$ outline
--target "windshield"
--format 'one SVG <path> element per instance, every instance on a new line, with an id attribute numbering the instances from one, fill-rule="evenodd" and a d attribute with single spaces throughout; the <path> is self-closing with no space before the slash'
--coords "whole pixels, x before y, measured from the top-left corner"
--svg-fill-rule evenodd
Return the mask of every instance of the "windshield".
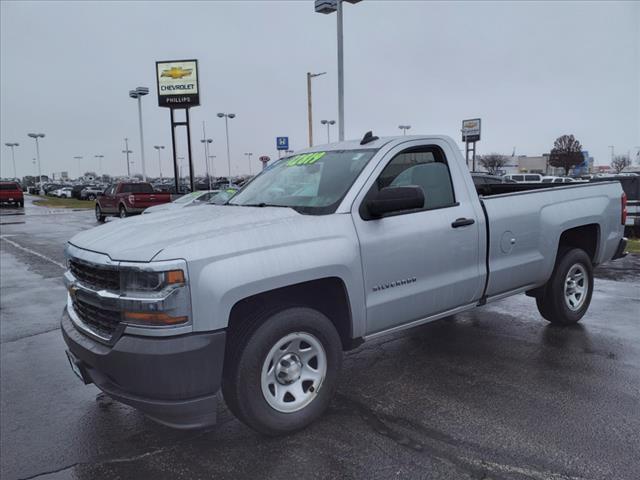
<path id="1" fill-rule="evenodd" d="M 322 214 L 333 213 L 344 196 L 364 167 L 375 153 L 375 148 L 365 150 L 348 150 L 306 153 L 283 159 L 266 169 L 227 203 L 231 205 L 252 206 L 274 206 L 291 207 L 302 213 Z"/>

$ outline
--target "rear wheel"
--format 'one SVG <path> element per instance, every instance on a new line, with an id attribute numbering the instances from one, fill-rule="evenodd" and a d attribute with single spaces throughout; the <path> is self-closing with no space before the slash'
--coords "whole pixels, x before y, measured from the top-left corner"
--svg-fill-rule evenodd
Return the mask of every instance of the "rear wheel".
<path id="1" fill-rule="evenodd" d="M 91 193 L 88 197 L 88 200 L 95 200 L 96 196 L 92 194 Z"/>
<path id="2" fill-rule="evenodd" d="M 294 307 L 269 315 L 260 315 L 251 320 L 247 320 L 234 331 L 230 331 L 222 387 L 225 400 L 231 411 L 243 422 L 252 428 L 266 435 L 281 435 L 304 428 L 319 417 L 327 408 L 335 390 L 342 359 L 341 339 L 331 321 L 323 314 L 310 308 Z"/>
<path id="3" fill-rule="evenodd" d="M 18 204 L 19 207 L 22 208 L 24 207 L 24 201 L 22 200 L 23 201 L 19 201 Z"/>
<path id="4" fill-rule="evenodd" d="M 584 315 L 590 305 L 593 289 L 593 267 L 589 256 L 583 250 L 575 248 L 560 250 L 552 276 L 537 297 L 536 302 L 540 313 L 544 318 L 552 323 L 564 325 L 576 324 Z"/>
<path id="5" fill-rule="evenodd" d="M 119 217 L 122 218 L 126 218 L 128 215 L 126 208 L 124 205 L 120 205 L 119 210 Z"/>
<path id="6" fill-rule="evenodd" d="M 104 223 L 105 219 L 105 217 L 102 212 L 100 206 L 97 204 L 96 203 L 95 210 L 95 216 L 97 221 L 101 223 Z"/>

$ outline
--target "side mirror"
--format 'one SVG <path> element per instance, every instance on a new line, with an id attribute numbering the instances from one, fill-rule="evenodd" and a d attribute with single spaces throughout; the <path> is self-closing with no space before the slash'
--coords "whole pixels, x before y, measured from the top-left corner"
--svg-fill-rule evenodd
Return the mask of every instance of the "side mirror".
<path id="1" fill-rule="evenodd" d="M 370 213 L 374 217 L 380 217 L 388 213 L 424 208 L 425 198 L 422 188 L 417 186 L 403 186 L 401 187 L 389 187 L 381 189 L 376 195 L 367 202 L 367 207 Z"/>

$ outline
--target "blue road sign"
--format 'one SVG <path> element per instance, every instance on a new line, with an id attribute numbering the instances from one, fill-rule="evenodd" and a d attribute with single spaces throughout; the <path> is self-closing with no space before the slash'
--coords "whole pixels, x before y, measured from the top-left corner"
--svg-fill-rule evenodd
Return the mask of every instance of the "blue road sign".
<path id="1" fill-rule="evenodd" d="M 276 137 L 276 140 L 277 150 L 288 150 L 289 148 L 289 141 L 288 137 Z"/>

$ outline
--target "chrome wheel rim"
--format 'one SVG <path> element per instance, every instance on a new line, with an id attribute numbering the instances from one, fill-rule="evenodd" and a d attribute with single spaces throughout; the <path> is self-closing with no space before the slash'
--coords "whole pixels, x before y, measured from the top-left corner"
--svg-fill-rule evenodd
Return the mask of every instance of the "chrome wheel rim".
<path id="1" fill-rule="evenodd" d="M 120 211 L 120 218 L 126 218 L 126 210 L 123 208 L 121 208 Z"/>
<path id="2" fill-rule="evenodd" d="M 585 267 L 581 264 L 574 264 L 569 270 L 566 276 L 564 290 L 565 303 L 571 311 L 578 311 L 585 303 L 588 291 L 588 274 Z"/>
<path id="3" fill-rule="evenodd" d="M 319 340 L 314 336 L 305 332 L 296 332 L 281 338 L 271 349 L 264 360 L 261 375 L 261 387 L 264 398 L 271 407 L 279 412 L 290 413 L 301 410 L 314 400 L 320 390 L 326 374 L 327 366 L 327 359 L 325 350 Z"/>

